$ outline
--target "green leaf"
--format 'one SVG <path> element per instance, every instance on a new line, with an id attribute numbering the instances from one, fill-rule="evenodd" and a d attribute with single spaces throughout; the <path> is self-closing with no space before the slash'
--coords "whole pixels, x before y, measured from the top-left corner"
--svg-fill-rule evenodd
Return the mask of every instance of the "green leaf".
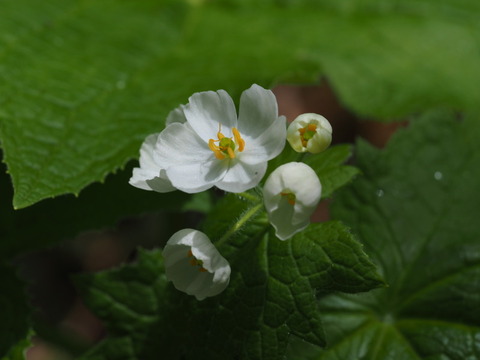
<path id="1" fill-rule="evenodd" d="M 479 109 L 476 92 L 480 77 L 478 41 L 480 37 L 479 6 L 475 0 L 443 0 L 441 5 L 432 0 L 398 2 L 394 0 L 302 1 L 267 1 L 262 3 L 242 1 L 166 1 L 140 0 L 136 2 L 59 0 L 40 2 L 33 0 L 3 1 L 0 29 L 0 138 L 15 190 L 14 208 L 26 207 L 45 198 L 67 193 L 77 193 L 90 183 L 101 180 L 137 155 L 139 147 L 145 135 L 162 130 L 166 114 L 196 91 L 226 89 L 237 99 L 240 91 L 255 83 L 269 86 L 278 81 L 316 81 L 321 68 L 345 104 L 361 114 L 385 117 L 400 116 L 440 105 L 451 108 Z"/>
<path id="2" fill-rule="evenodd" d="M 385 150 L 378 150 L 361 141 L 358 145 L 357 163 L 365 175 L 357 180 L 347 191 L 341 192 L 334 208 L 334 216 L 347 222 L 359 236 L 369 254 L 380 267 L 390 287 L 357 296 L 339 295 L 326 297 L 320 302 L 329 346 L 325 352 L 318 352 L 316 359 L 329 360 L 352 359 L 391 360 L 444 359 L 480 359 L 480 347 L 477 340 L 480 335 L 480 312 L 478 307 L 480 290 L 480 228 L 475 225 L 480 211 L 480 193 L 478 185 L 480 157 L 478 146 L 480 128 L 477 117 L 459 120 L 455 115 L 434 112 L 425 115 L 397 134 Z"/>
<path id="3" fill-rule="evenodd" d="M 0 282 L 2 285 L 2 290 L 0 294 L 0 308 L 2 311 L 2 319 L 0 323 L 0 358 L 16 360 L 21 358 L 17 356 L 27 347 L 26 339 L 30 326 L 30 310 L 25 301 L 24 284 L 18 279 L 14 270 L 9 266 L 4 265 L 0 263 Z"/>
<path id="4" fill-rule="evenodd" d="M 352 150 L 350 145 L 337 145 L 317 155 L 310 155 L 305 158 L 304 162 L 314 169 L 322 184 L 322 198 L 327 198 L 331 196 L 333 192 L 350 182 L 355 176 L 359 174 L 359 170 L 353 166 L 345 165 L 344 164 L 351 156 L 351 152 Z"/>
<path id="5" fill-rule="evenodd" d="M 231 239 L 218 249 L 229 261 L 232 268 L 230 283 L 226 290 L 218 296 L 199 302 L 192 297 L 175 290 L 165 279 L 160 251 L 141 251 L 137 263 L 103 273 L 79 276 L 76 280 L 84 301 L 106 324 L 110 336 L 84 357 L 84 359 L 156 359 L 160 356 L 170 359 L 214 359 L 237 358 L 245 359 L 280 358 L 284 355 L 291 334 L 318 345 L 324 345 L 324 336 L 315 295 L 340 291 L 354 293 L 381 286 L 382 282 L 370 260 L 366 257 L 360 245 L 343 225 L 337 222 L 313 224 L 303 232 L 287 241 L 281 242 L 268 230 L 269 226 L 264 223 L 261 231 L 251 231 L 259 228 L 262 217 L 260 213 L 249 222 Z M 230 195 L 228 201 L 220 202 L 220 209 L 244 208 L 247 212 L 255 207 L 254 203 Z M 121 357 L 116 342 L 130 351 Z"/>

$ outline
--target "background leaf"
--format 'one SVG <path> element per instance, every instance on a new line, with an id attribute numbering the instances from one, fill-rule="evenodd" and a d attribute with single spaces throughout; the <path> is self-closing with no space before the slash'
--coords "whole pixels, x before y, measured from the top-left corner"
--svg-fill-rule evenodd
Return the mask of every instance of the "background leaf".
<path id="1" fill-rule="evenodd" d="M 132 172 L 132 163 L 125 170 L 109 176 L 104 183 L 93 184 L 86 189 L 77 197 L 70 195 L 46 200 L 26 209 L 14 210 L 11 204 L 12 194 L 12 188 L 8 177 L 0 165 L 0 188 L 4 189 L 0 202 L 0 259 L 10 259 L 17 255 L 45 247 L 76 236 L 83 231 L 112 228 L 123 218 L 148 212 L 163 211 L 164 215 L 162 222 L 166 232 L 176 228 L 178 221 L 172 220 L 178 213 L 191 196 L 177 191 L 165 194 L 161 194 L 150 191 L 140 190 L 129 185 L 128 180 Z"/>
<path id="2" fill-rule="evenodd" d="M 459 359 L 480 359 L 480 348 L 475 340 L 480 334 L 480 313 L 478 309 L 480 286 L 479 228 L 475 225 L 480 203 L 478 184 L 480 154 L 476 145 L 480 130 L 476 116 L 460 120 L 448 113 L 433 112 L 425 115 L 394 137 L 385 150 L 378 150 L 361 141 L 358 145 L 358 164 L 365 176 L 358 179 L 348 190 L 341 193 L 334 207 L 334 215 L 348 223 L 359 236 L 367 251 L 379 266 L 390 287 L 354 297 L 346 295 L 325 297 L 321 302 L 329 347 L 325 352 L 319 351 L 316 359 Z"/>
<path id="3" fill-rule="evenodd" d="M 17 356 L 27 347 L 28 343 L 25 339 L 29 330 L 30 310 L 26 303 L 23 284 L 17 277 L 12 267 L 0 264 L 0 282 L 2 285 L 2 291 L 0 295 L 0 307 L 2 310 L 2 320 L 0 323 L 0 358 L 6 355 L 6 359 L 21 359 Z"/>
<path id="4" fill-rule="evenodd" d="M 27 351 L 32 345 L 31 338 L 32 334 L 29 334 L 26 338 L 19 341 L 14 345 L 10 348 L 10 350 L 6 355 L 1 358 L 0 359 L 3 360 L 23 360 L 27 357 L 25 355 Z"/>
<path id="5" fill-rule="evenodd" d="M 349 183 L 355 176 L 359 174 L 359 169 L 355 167 L 343 164 L 352 156 L 352 147 L 348 145 L 336 145 L 319 154 L 307 156 L 303 161 L 313 169 L 314 169 L 322 184 L 322 198 L 327 198 L 331 196 L 334 191 Z"/>
<path id="6" fill-rule="evenodd" d="M 167 113 L 197 91 L 225 88 L 238 100 L 239 92 L 256 82 L 267 87 L 278 81 L 314 81 L 321 71 L 327 76 L 343 102 L 360 114 L 378 117 L 401 116 L 440 105 L 451 108 L 478 109 L 476 90 L 480 78 L 478 41 L 480 37 L 478 21 L 479 7 L 475 0 L 411 1 L 399 3 L 393 0 L 381 1 L 266 1 L 261 4 L 244 1 L 194 2 L 141 0 L 136 2 L 60 0 L 44 2 L 22 0 L 3 2 L 0 26 L 0 138 L 15 190 L 14 206 L 21 209 L 42 199 L 66 193 L 76 193 L 92 182 L 101 180 L 137 155 L 140 143 L 147 134 L 161 130 Z"/>

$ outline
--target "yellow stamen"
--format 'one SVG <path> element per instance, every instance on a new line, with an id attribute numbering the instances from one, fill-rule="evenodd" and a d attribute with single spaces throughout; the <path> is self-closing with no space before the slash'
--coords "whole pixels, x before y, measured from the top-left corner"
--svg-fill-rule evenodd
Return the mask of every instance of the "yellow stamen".
<path id="1" fill-rule="evenodd" d="M 189 264 L 192 266 L 197 266 L 199 272 L 207 272 L 208 270 L 203 267 L 203 262 L 202 260 L 198 260 L 193 254 L 191 250 L 189 250 L 187 254 L 187 257 L 192 259 L 189 259 Z"/>
<path id="2" fill-rule="evenodd" d="M 235 158 L 235 154 L 231 147 L 228 147 L 227 150 L 228 154 L 230 158 Z"/>
<path id="3" fill-rule="evenodd" d="M 317 128 L 317 125 L 313 124 L 309 124 L 307 127 L 307 131 L 315 132 Z"/>
<path id="4" fill-rule="evenodd" d="M 296 202 L 296 195 L 294 193 L 287 191 L 283 191 L 285 192 L 281 192 L 280 195 L 286 197 L 287 201 L 290 205 L 294 206 Z"/>
<path id="5" fill-rule="evenodd" d="M 215 145 L 215 140 L 211 139 L 210 139 L 208 144 L 210 149 L 213 151 L 216 158 L 221 160 L 225 158 L 226 157 L 222 152 L 219 146 Z"/>
<path id="6" fill-rule="evenodd" d="M 235 142 L 238 146 L 240 148 L 238 149 L 241 153 L 243 151 L 245 146 L 245 142 L 241 137 L 240 133 L 239 132 L 236 128 L 232 128 L 232 131 L 234 136 Z"/>
<path id="7" fill-rule="evenodd" d="M 306 127 L 298 129 L 298 130 L 300 134 L 300 138 L 303 146 L 307 147 L 308 142 L 316 133 L 317 125 L 313 123 L 309 123 Z"/>
<path id="8" fill-rule="evenodd" d="M 231 159 L 235 158 L 235 149 L 238 149 L 239 153 L 243 151 L 245 147 L 245 142 L 242 138 L 239 132 L 236 128 L 232 128 L 233 138 L 234 139 L 226 137 L 221 132 L 221 128 L 219 125 L 219 130 L 217 133 L 217 140 L 211 139 L 209 140 L 208 145 L 210 149 L 214 154 L 216 158 L 222 160 L 226 158 L 227 156 Z M 218 142 L 218 145 L 214 144 Z"/>

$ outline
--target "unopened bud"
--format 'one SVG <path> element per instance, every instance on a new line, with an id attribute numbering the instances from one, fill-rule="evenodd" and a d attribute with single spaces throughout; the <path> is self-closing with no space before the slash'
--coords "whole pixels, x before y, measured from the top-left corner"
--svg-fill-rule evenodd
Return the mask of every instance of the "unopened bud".
<path id="1" fill-rule="evenodd" d="M 317 154 L 327 149 L 331 142 L 332 138 L 332 128 L 328 120 L 323 116 L 313 113 L 304 113 L 306 114 L 299 115 L 289 126 L 287 130 L 287 140 L 295 151 L 300 152 L 309 152 L 313 154 Z"/>

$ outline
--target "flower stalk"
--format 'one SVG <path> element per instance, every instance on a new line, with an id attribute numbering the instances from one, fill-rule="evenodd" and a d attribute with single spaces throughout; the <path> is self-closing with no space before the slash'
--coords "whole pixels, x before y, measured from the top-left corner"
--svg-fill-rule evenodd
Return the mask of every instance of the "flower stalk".
<path id="1" fill-rule="evenodd" d="M 216 243 L 216 246 L 219 247 L 224 243 L 235 233 L 242 228 L 245 224 L 247 222 L 254 216 L 258 213 L 258 212 L 263 206 L 264 205 L 260 202 L 243 213 L 240 217 L 230 228 Z"/>

